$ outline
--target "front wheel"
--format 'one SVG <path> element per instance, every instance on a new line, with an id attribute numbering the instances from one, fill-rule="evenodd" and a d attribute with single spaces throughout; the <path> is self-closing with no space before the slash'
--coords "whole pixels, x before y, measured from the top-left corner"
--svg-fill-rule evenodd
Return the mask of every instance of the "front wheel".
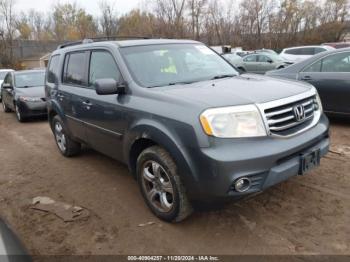
<path id="1" fill-rule="evenodd" d="M 71 139 L 68 134 L 64 126 L 63 122 L 59 116 L 55 116 L 53 119 L 51 124 L 55 139 L 57 145 L 62 155 L 69 157 L 74 156 L 80 153 L 81 148 L 81 144 Z"/>
<path id="2" fill-rule="evenodd" d="M 177 166 L 167 151 L 158 146 L 152 146 L 152 147 L 145 149 L 138 158 L 137 163 L 137 176 L 140 188 L 141 191 L 146 203 L 154 214 L 161 219 L 170 222 L 180 222 L 189 216 L 192 212 L 192 207 L 187 197 L 184 186 L 181 181 L 179 174 L 178 176 Z"/>
<path id="3" fill-rule="evenodd" d="M 18 106 L 19 105 L 15 104 L 15 111 L 17 119 L 19 122 L 23 122 L 25 121 L 25 117 L 24 119 L 23 114 L 21 110 Z"/>

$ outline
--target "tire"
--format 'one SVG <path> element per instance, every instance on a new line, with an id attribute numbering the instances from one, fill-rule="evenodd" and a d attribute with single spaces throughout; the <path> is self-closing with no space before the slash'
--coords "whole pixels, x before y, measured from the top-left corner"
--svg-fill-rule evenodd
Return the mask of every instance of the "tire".
<path id="1" fill-rule="evenodd" d="M 153 213 L 159 218 L 168 222 L 180 222 L 189 216 L 193 210 L 185 192 L 185 188 L 178 173 L 176 164 L 167 151 L 158 146 L 153 146 L 144 150 L 139 156 L 137 160 L 137 177 L 140 189 L 146 203 Z"/>
<path id="2" fill-rule="evenodd" d="M 20 108 L 19 108 L 17 104 L 15 104 L 15 110 L 16 116 L 18 121 L 22 123 L 25 122 L 26 118 L 24 117 L 22 112 Z"/>
<path id="3" fill-rule="evenodd" d="M 79 154 L 81 150 L 81 144 L 75 141 L 70 138 L 66 129 L 60 117 L 56 115 L 52 120 L 51 123 L 51 127 L 55 138 L 56 144 L 58 148 L 62 155 L 66 157 L 70 157 L 75 156 Z"/>
<path id="4" fill-rule="evenodd" d="M 7 113 L 11 112 L 10 107 L 9 109 L 5 103 L 6 102 L 2 100 L 2 104 L 4 112 Z"/>

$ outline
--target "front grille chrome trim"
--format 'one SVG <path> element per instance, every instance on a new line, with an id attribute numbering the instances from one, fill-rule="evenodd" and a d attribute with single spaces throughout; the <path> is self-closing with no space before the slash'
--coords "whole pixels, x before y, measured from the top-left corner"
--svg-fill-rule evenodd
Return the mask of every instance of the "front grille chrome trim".
<path id="1" fill-rule="evenodd" d="M 306 92 L 286 98 L 264 103 L 256 104 L 259 110 L 263 120 L 267 134 L 272 137 L 287 138 L 292 137 L 304 132 L 313 127 L 319 122 L 322 112 L 318 109 L 315 108 L 312 104 L 314 103 L 317 92 L 314 87 Z M 299 102 L 305 101 L 301 104 L 305 107 L 306 118 L 302 122 L 297 122 L 288 123 L 288 121 L 292 121 L 295 117 L 288 116 L 288 113 L 293 112 L 293 106 L 275 111 L 265 113 L 266 110 L 272 110 L 279 107 L 287 106 L 291 104 Z M 311 122 L 308 125 L 290 134 L 275 134 L 279 131 L 284 131 L 298 126 L 307 122 Z M 287 115 L 282 117 L 278 119 L 270 119 L 284 114 Z M 285 125 L 277 126 L 272 126 L 270 125 L 283 124 L 283 122 L 287 122 Z M 311 99 L 308 101 L 304 100 Z"/>

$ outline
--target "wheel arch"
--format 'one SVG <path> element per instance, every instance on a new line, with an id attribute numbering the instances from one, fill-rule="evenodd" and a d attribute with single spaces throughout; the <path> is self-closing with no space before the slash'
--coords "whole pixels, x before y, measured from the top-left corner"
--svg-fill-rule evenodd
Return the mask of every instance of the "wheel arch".
<path id="1" fill-rule="evenodd" d="M 133 126 L 125 137 L 124 141 L 124 157 L 132 174 L 136 177 L 136 166 L 138 157 L 142 151 L 151 146 L 157 145 L 165 149 L 170 155 L 176 163 L 179 173 L 185 185 L 195 183 L 197 174 L 194 169 L 195 165 L 191 163 L 191 159 L 185 147 L 181 144 L 181 140 L 175 133 L 170 131 L 168 128 L 161 124 L 151 120 L 152 121 L 144 121 Z"/>

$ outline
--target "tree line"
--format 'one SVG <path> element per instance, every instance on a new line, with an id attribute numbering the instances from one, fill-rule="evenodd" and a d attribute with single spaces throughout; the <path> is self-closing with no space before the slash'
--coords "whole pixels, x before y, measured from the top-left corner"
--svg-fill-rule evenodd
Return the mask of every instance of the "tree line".
<path id="1" fill-rule="evenodd" d="M 86 10 L 75 3 L 56 3 L 46 14 L 33 10 L 26 12 L 16 12 L 16 0 L 0 0 L 0 34 L 2 57 L 7 56 L 9 61 L 14 59 L 11 46 L 15 39 L 25 40 L 48 41 L 62 42 L 102 36 L 143 36 L 159 38 L 182 38 L 199 40 L 209 45 L 224 45 L 240 46 L 246 49 L 266 48 L 279 49 L 289 46 L 305 44 L 316 44 L 341 41 L 344 34 L 349 28 L 349 0 L 204 0 L 143 0 L 143 7 L 134 9 L 127 13 L 120 15 L 118 8 L 118 1 L 114 4 L 103 1 L 99 1 L 99 15 L 88 14 Z"/>

